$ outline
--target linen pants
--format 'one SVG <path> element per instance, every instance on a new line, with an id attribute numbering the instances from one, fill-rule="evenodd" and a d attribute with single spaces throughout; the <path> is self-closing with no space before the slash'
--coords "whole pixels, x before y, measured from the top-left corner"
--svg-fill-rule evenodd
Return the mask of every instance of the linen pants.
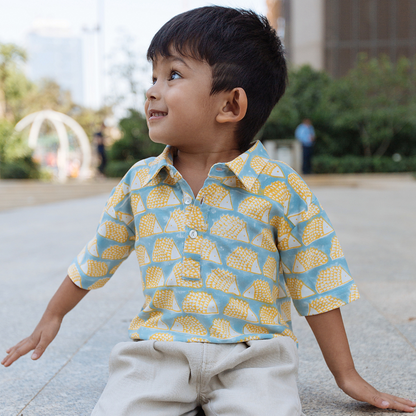
<path id="1" fill-rule="evenodd" d="M 243 343 L 226 344 L 169 342 L 151 341 L 125 342 L 116 345 L 110 355 L 110 376 L 102 395 L 95 407 L 91 416 L 195 416 L 200 405 L 207 416 L 303 416 L 296 381 L 298 362 L 296 343 L 290 337 L 279 337 L 268 340 L 254 340 Z"/>

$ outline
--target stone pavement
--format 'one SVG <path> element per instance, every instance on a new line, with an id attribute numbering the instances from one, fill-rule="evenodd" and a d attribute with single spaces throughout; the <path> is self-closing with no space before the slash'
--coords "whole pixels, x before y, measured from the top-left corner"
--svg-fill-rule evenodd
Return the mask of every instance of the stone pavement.
<path id="1" fill-rule="evenodd" d="M 376 181 L 367 178 L 317 182 L 311 176 L 307 180 L 331 218 L 361 293 L 361 300 L 342 308 L 356 366 L 361 374 L 379 389 L 410 398 L 416 399 L 416 223 L 415 219 L 416 183 L 409 176 L 384 179 L 379 175 Z M 115 343 L 127 340 L 127 328 L 130 320 L 143 304 L 136 260 L 133 255 L 121 267 L 114 279 L 102 289 L 92 292 L 65 318 L 60 333 L 39 361 L 33 362 L 27 355 L 8 368 L 0 367 L 0 416 L 88 416 L 105 385 L 108 372 L 108 356 Z M 50 298 L 66 274 L 66 267 L 93 233 L 107 196 L 95 196 L 0 212 L 0 352 L 31 333 Z M 305 414 L 309 416 L 367 415 L 387 415 L 395 412 L 378 410 L 352 400 L 338 389 L 325 365 L 313 336 L 304 319 L 294 314 L 294 328 L 299 340 L 300 367 L 299 386 Z"/>

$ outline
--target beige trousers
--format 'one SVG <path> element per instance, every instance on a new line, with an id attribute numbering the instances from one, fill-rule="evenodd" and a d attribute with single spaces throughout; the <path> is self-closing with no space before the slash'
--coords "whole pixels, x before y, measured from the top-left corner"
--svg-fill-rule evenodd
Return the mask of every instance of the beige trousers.
<path id="1" fill-rule="evenodd" d="M 195 416 L 197 412 L 196 407 L 201 406 L 207 416 L 302 416 L 301 406 L 296 382 L 298 359 L 296 344 L 290 337 L 279 337 L 268 340 L 257 340 L 233 344 L 188 343 L 176 342 L 145 341 L 120 343 L 115 346 L 110 357 L 110 374 L 108 383 L 91 416 Z"/>

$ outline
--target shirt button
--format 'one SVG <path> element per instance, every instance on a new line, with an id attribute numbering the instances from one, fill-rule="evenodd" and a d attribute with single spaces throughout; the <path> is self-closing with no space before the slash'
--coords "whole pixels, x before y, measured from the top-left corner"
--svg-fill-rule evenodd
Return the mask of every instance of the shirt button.
<path id="1" fill-rule="evenodd" d="M 191 204 L 192 200 L 190 197 L 185 197 L 184 202 L 186 205 L 187 205 Z"/>
<path id="2" fill-rule="evenodd" d="M 197 235 L 198 235 L 196 230 L 192 230 L 189 232 L 189 236 L 193 239 L 197 237 Z"/>

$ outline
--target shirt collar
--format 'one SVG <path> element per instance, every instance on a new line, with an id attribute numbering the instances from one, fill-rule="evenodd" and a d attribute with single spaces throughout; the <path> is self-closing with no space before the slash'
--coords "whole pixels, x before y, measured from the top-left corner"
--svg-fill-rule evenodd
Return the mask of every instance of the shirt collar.
<path id="1" fill-rule="evenodd" d="M 232 171 L 248 191 L 251 191 L 255 181 L 268 162 L 269 160 L 269 155 L 261 142 L 257 141 L 252 147 L 231 161 L 224 164 L 226 166 Z M 161 154 L 148 164 L 149 166 L 149 173 L 144 185 L 146 185 L 155 178 L 164 166 L 171 175 L 175 175 L 176 170 L 173 165 L 172 147 L 168 145 Z"/>

